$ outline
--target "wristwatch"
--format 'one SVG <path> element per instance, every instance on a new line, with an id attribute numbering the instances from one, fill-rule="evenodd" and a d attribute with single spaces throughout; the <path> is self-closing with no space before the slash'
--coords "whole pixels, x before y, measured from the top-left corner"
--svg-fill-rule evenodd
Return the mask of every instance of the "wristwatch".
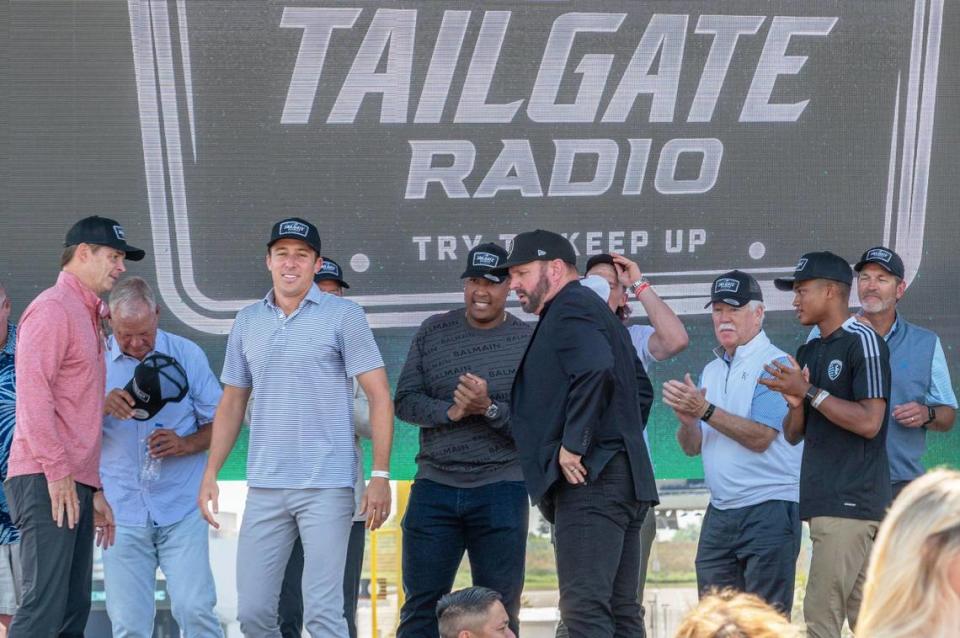
<path id="1" fill-rule="evenodd" d="M 934 407 L 927 406 L 928 414 L 928 419 L 920 425 L 925 426 L 931 423 L 935 420 L 936 416 L 936 412 Z"/>
<path id="2" fill-rule="evenodd" d="M 484 414 L 485 418 L 490 419 L 496 419 L 499 415 L 500 411 L 498 406 L 495 402 L 491 402 L 490 407 L 489 405 Z"/>

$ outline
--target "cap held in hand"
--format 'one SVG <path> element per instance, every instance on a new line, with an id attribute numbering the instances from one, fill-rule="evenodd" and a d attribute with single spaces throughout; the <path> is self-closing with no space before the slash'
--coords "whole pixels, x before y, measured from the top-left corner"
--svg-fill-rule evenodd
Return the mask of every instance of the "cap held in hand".
<path id="1" fill-rule="evenodd" d="M 185 371 L 176 359 L 160 353 L 153 353 L 145 358 L 136 368 L 132 378 L 124 388 L 134 399 L 133 411 L 135 420 L 143 421 L 151 419 L 168 403 L 182 401 L 189 390 L 189 382 Z"/>

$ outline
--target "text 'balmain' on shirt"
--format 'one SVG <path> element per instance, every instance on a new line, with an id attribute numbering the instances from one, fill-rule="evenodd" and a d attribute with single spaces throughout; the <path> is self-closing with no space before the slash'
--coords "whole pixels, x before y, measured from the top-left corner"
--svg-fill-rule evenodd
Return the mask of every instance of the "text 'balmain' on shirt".
<path id="1" fill-rule="evenodd" d="M 455 487 L 472 487 L 499 481 L 523 481 L 509 425 L 509 400 L 513 379 L 533 329 L 509 313 L 502 325 L 489 329 L 476 329 L 467 322 L 464 308 L 427 318 L 415 336 L 397 386 L 395 402 L 398 417 L 421 428 L 417 478 L 424 478 Z M 501 413 L 493 420 L 478 414 L 452 423 L 447 416 L 460 376 L 471 373 L 487 381 L 489 398 L 496 403 Z"/>

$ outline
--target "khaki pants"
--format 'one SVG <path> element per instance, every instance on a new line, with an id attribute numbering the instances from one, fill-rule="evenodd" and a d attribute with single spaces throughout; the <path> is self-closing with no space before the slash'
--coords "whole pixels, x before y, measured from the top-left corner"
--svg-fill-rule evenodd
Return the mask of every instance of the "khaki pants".
<path id="1" fill-rule="evenodd" d="M 810 520 L 810 533 L 812 544 L 812 557 L 804 603 L 804 612 L 808 638 L 840 638 L 844 620 L 848 620 L 851 630 L 855 627 L 862 598 L 863 586 L 870 554 L 880 522 L 834 517 L 815 517 Z"/>

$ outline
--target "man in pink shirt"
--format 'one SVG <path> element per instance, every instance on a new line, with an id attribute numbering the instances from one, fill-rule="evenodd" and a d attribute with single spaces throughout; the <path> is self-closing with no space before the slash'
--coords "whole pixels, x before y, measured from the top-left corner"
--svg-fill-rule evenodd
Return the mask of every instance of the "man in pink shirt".
<path id="1" fill-rule="evenodd" d="M 10 638 L 82 638 L 90 609 L 94 526 L 97 544 L 107 547 L 112 543 L 114 532 L 113 514 L 100 489 L 99 468 L 105 380 L 104 338 L 102 331 L 103 304 L 99 296 L 111 289 L 125 269 L 123 259 L 140 260 L 146 253 L 125 243 L 123 228 L 114 220 L 93 216 L 78 221 L 67 234 L 58 283 L 40 294 L 23 313 L 19 327 L 15 368 L 17 387 L 16 423 L 5 490 L 9 500 L 14 524 L 20 529 L 24 589 L 22 602 L 10 628 Z"/>

